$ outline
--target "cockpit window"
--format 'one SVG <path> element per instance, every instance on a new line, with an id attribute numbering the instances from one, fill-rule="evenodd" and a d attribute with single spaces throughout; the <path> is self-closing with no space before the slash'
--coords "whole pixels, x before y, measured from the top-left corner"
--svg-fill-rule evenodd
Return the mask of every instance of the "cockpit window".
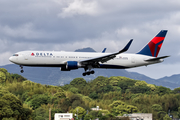
<path id="1" fill-rule="evenodd" d="M 18 56 L 18 54 L 13 54 L 13 56 Z"/>

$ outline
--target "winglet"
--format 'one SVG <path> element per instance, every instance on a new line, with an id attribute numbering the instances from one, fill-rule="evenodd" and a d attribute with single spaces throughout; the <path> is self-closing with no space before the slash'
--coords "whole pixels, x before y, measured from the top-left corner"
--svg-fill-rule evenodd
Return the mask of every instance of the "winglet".
<path id="1" fill-rule="evenodd" d="M 104 50 L 103 49 L 102 53 L 105 53 L 106 49 L 105 47 Z"/>
<path id="2" fill-rule="evenodd" d="M 124 52 L 128 50 L 133 40 L 132 38 L 125 47 L 120 51 L 118 52 L 120 53 Z"/>

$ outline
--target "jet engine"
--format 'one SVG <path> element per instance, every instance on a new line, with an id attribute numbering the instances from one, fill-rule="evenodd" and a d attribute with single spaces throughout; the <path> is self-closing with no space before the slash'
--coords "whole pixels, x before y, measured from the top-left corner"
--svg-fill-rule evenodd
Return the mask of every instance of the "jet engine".
<path id="1" fill-rule="evenodd" d="M 66 65 L 67 66 L 61 67 L 61 71 L 68 71 L 72 70 L 77 69 L 80 67 L 79 63 L 76 61 L 68 61 L 67 60 Z"/>

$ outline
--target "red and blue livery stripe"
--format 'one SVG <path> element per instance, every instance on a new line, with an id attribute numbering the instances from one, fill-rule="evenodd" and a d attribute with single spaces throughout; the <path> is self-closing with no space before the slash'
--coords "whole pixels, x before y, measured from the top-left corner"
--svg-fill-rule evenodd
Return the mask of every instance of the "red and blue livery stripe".
<path id="1" fill-rule="evenodd" d="M 167 31 L 168 30 L 161 30 L 147 45 L 139 52 L 136 54 L 141 54 L 150 56 L 157 57 L 162 45 L 166 35 Z"/>

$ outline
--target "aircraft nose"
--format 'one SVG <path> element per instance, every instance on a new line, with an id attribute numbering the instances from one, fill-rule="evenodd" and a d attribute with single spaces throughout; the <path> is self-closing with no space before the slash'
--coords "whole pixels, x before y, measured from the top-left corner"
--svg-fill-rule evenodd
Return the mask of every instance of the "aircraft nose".
<path id="1" fill-rule="evenodd" d="M 9 59 L 9 61 L 13 63 L 17 62 L 17 58 L 16 58 L 13 56 L 12 55 Z"/>
<path id="2" fill-rule="evenodd" d="M 9 59 L 9 61 L 13 62 L 13 58 L 12 55 Z"/>

